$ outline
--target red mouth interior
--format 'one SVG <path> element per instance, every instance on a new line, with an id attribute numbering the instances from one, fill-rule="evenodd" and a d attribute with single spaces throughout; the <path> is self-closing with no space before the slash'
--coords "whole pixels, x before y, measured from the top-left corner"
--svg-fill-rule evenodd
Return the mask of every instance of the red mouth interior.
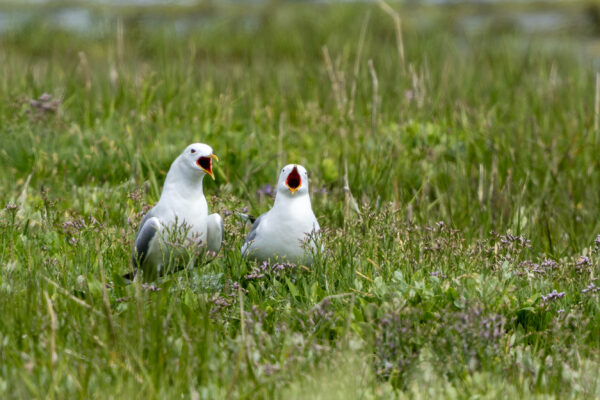
<path id="1" fill-rule="evenodd" d="M 212 173 L 212 161 L 210 157 L 201 157 L 197 159 L 197 165 L 210 173 L 211 171 Z"/>
<path id="2" fill-rule="evenodd" d="M 286 183 L 289 188 L 292 189 L 296 190 L 301 184 L 301 177 L 296 167 L 295 166 L 288 176 L 286 180 Z"/>

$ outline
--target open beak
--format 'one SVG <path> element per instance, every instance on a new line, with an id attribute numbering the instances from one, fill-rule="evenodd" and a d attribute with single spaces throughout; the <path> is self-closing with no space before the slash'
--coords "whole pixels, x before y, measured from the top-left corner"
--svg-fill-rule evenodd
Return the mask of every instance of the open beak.
<path id="1" fill-rule="evenodd" d="M 288 176 L 285 183 L 288 188 L 292 194 L 293 195 L 300 187 L 302 183 L 301 178 L 296 166 L 295 164 L 294 167 Z"/>
<path id="2" fill-rule="evenodd" d="M 212 161 L 213 159 L 217 161 L 218 163 L 218 158 L 215 154 L 211 154 L 207 157 L 200 157 L 196 162 L 197 165 L 209 175 L 210 175 L 213 180 L 215 179 L 214 174 L 212 168 Z"/>

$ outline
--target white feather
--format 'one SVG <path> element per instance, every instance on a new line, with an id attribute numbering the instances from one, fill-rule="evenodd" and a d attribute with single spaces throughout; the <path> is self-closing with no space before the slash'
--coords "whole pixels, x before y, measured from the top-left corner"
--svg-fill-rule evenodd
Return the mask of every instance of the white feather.
<path id="1" fill-rule="evenodd" d="M 305 169 L 299 165 L 288 165 L 282 170 L 277 187 L 277 193 L 273 207 L 266 213 L 260 216 L 255 222 L 241 250 L 244 256 L 261 261 L 270 261 L 279 260 L 299 264 L 311 265 L 312 261 L 311 253 L 316 249 L 315 236 L 320 231 L 320 227 L 312 209 L 308 187 L 308 175 Z M 295 167 L 301 178 L 301 184 L 294 192 L 286 184 L 286 180 Z"/>
<path id="2" fill-rule="evenodd" d="M 179 256 L 167 242 L 167 236 L 181 227 L 187 228 L 187 238 L 193 241 L 200 246 L 206 246 L 209 238 L 209 225 L 208 206 L 203 191 L 203 178 L 207 173 L 196 161 L 201 157 L 214 157 L 211 148 L 204 144 L 196 143 L 187 147 L 185 151 L 173 162 L 166 177 L 161 196 L 158 202 L 148 213 L 151 218 L 146 219 L 138 232 L 133 254 L 145 275 L 150 278 L 161 275 L 167 262 Z M 216 253 L 221 247 L 222 223 L 218 234 L 219 241 L 214 238 L 209 249 Z M 147 224 L 152 224 L 151 228 L 156 231 L 154 235 L 143 235 Z M 211 221 L 223 223 L 219 215 L 213 214 Z M 147 250 L 145 254 L 139 254 L 142 248 Z M 149 240 L 141 238 L 150 236 Z"/>

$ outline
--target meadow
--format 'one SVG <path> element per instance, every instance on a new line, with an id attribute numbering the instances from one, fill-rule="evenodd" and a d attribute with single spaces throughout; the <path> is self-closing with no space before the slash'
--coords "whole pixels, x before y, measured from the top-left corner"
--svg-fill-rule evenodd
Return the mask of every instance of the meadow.
<path id="1" fill-rule="evenodd" d="M 411 5 L 343 4 L 266 2 L 240 6 L 211 4 L 176 8 L 90 8 L 99 23 L 91 30 L 66 30 L 36 18 L 0 33 L 0 398 L 317 398 L 600 398 L 600 149 L 597 27 L 590 22 L 551 33 L 528 32 L 507 20 L 470 30 L 460 23 L 461 13 L 477 13 L 471 9 Z M 216 179 L 203 181 L 210 208 L 225 217 L 225 245 L 216 261 L 168 277 L 157 283 L 125 285 L 120 276 L 128 271 L 135 230 L 144 212 L 158 200 L 163 180 L 172 160 L 191 142 L 208 142 L 221 160 L 215 167 Z M 303 164 L 310 173 L 313 209 L 322 227 L 324 250 L 310 268 L 265 266 L 243 260 L 238 251 L 249 228 L 237 213 L 261 214 L 272 206 L 271 190 L 281 167 L 290 162 Z M 583 15 L 584 6 L 570 4 L 565 12 Z M 402 17 L 396 25 L 393 10 Z"/>

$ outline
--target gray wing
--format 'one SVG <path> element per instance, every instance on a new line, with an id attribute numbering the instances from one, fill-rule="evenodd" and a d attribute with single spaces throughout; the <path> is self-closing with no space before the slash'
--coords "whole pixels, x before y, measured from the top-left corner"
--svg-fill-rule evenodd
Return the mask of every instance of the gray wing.
<path id="1" fill-rule="evenodd" d="M 132 257 L 133 266 L 136 267 L 143 264 L 144 259 L 145 259 L 149 249 L 151 241 L 160 227 L 159 219 L 154 216 L 152 209 L 143 218 L 136 236 Z"/>
<path id="2" fill-rule="evenodd" d="M 215 213 L 209 215 L 207 219 L 207 248 L 209 251 L 217 253 L 220 249 L 222 245 L 224 238 L 224 227 L 223 220 L 219 214 Z"/>
<path id="3" fill-rule="evenodd" d="M 244 252 L 244 248 L 251 242 L 256 238 L 258 228 L 262 220 L 266 214 L 265 212 L 264 214 L 260 215 L 254 222 L 245 240 L 242 248 L 242 252 Z"/>

